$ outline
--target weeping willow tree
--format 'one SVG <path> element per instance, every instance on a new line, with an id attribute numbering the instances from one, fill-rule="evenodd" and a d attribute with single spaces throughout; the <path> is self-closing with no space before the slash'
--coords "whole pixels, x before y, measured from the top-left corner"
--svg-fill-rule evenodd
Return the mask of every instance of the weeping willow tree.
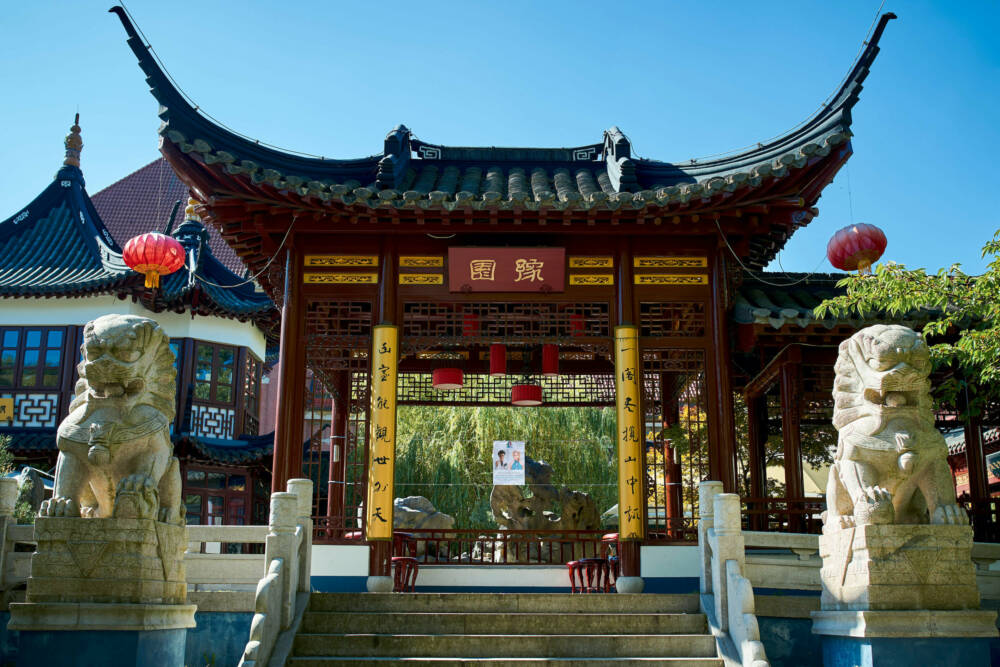
<path id="1" fill-rule="evenodd" d="M 400 406 L 397 418 L 397 459 L 395 477 L 395 493 L 397 497 L 415 495 L 425 496 L 441 511 L 454 516 L 458 528 L 490 528 L 496 525 L 490 512 L 489 497 L 492 486 L 492 444 L 494 440 L 526 441 L 526 454 L 535 460 L 548 462 L 553 468 L 552 483 L 588 493 L 593 497 L 601 512 L 617 503 L 617 467 L 614 442 L 615 414 L 611 408 L 564 408 Z"/>

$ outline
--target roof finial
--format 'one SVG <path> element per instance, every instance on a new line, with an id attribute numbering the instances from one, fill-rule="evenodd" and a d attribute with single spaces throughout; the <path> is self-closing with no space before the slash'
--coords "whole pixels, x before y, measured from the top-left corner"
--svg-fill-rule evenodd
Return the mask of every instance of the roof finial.
<path id="1" fill-rule="evenodd" d="M 199 201 L 192 197 L 189 197 L 187 205 L 185 209 L 185 220 L 194 220 L 200 222 L 202 222 L 200 215 L 196 211 L 196 206 L 200 205 Z"/>
<path id="2" fill-rule="evenodd" d="M 70 133 L 66 136 L 64 143 L 66 151 L 65 154 L 64 165 L 69 166 L 80 167 L 80 156 L 83 145 L 79 123 L 79 113 L 76 112 L 74 122 L 70 129 Z"/>

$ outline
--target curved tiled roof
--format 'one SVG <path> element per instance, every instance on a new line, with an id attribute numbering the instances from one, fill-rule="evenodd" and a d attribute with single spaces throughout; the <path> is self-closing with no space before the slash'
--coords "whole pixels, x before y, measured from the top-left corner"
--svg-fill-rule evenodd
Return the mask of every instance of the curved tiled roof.
<path id="1" fill-rule="evenodd" d="M 820 192 L 850 155 L 851 113 L 878 50 L 877 44 L 892 13 L 884 15 L 843 85 L 812 118 L 784 135 L 752 149 L 718 158 L 672 162 L 634 158 L 629 140 L 617 127 L 605 132 L 601 142 L 569 148 L 450 147 L 420 141 L 402 124 L 389 133 L 379 154 L 352 160 L 314 157 L 278 150 L 237 134 L 208 119 L 183 96 L 161 69 L 120 6 L 115 8 L 151 90 L 160 105 L 162 152 L 204 203 L 212 210 L 226 199 L 246 199 L 320 211 L 327 205 L 352 215 L 416 213 L 418 221 L 425 210 L 439 213 L 514 210 L 520 214 L 581 211 L 648 212 L 658 222 L 665 216 L 679 223 L 679 215 L 718 210 L 739 201 L 760 204 L 772 199 L 795 202 L 793 219 L 776 237 L 750 246 L 751 263 L 758 266 L 770 259 L 795 227 L 807 223 Z M 243 257 L 253 264 L 261 260 L 250 251 Z M 749 231 L 750 236 L 769 236 L 770 231 Z"/>
<path id="2" fill-rule="evenodd" d="M 67 296 L 111 292 L 123 287 L 133 275 L 122 260 L 120 247 L 105 227 L 86 193 L 83 175 L 78 166 L 64 165 L 57 174 L 54 181 L 26 207 L 0 223 L 0 296 Z"/>
<path id="3" fill-rule="evenodd" d="M 240 439 L 234 440 L 225 440 L 195 436 L 187 434 L 175 439 L 186 441 L 191 447 L 196 456 L 210 462 L 228 465 L 244 465 L 266 461 L 273 454 L 274 432 L 259 436 L 244 436 Z"/>

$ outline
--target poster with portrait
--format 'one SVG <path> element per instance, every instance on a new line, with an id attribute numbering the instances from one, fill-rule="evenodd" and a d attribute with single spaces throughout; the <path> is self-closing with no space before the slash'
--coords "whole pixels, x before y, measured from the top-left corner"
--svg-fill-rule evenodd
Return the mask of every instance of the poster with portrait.
<path id="1" fill-rule="evenodd" d="M 525 443 L 521 441 L 494 441 L 492 453 L 493 485 L 525 485 Z"/>

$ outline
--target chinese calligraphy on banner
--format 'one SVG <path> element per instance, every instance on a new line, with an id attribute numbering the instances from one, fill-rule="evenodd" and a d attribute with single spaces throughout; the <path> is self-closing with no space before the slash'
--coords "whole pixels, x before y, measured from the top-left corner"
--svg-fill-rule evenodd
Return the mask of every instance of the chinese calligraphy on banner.
<path id="1" fill-rule="evenodd" d="M 488 247 L 480 248 L 454 247 L 449 249 L 449 290 L 453 292 L 560 292 L 565 290 L 565 248 L 530 248 Z"/>
<path id="2" fill-rule="evenodd" d="M 369 445 L 370 459 L 366 508 L 366 540 L 392 540 L 394 491 L 393 487 L 395 450 L 397 362 L 398 358 L 398 328 L 392 325 L 381 325 L 374 327 L 373 338 L 371 375 Z"/>
<path id="3" fill-rule="evenodd" d="M 525 443 L 521 441 L 494 441 L 492 458 L 493 480 L 494 486 L 505 485 L 525 485 Z"/>
<path id="4" fill-rule="evenodd" d="M 615 374 L 618 440 L 619 534 L 621 540 L 641 540 L 644 536 L 644 507 L 645 503 L 644 480 L 642 465 L 643 424 L 639 401 L 638 332 L 635 326 L 620 326 L 615 328 Z"/>

